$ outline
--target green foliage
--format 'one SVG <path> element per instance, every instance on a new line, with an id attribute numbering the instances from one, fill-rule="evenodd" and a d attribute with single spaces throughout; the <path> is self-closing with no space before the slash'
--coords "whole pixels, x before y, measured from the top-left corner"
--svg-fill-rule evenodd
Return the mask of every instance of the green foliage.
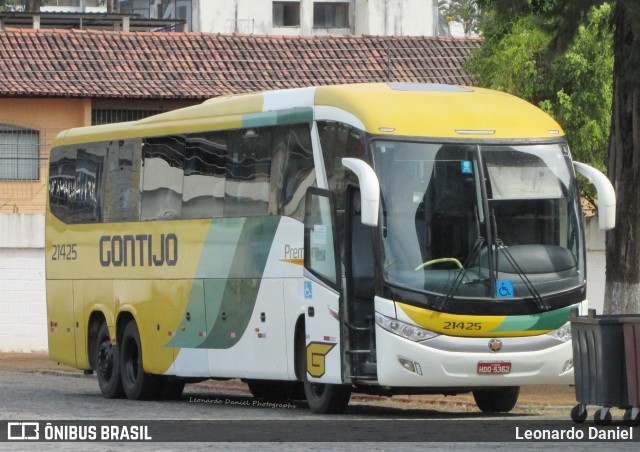
<path id="1" fill-rule="evenodd" d="M 606 3 L 599 7 L 593 8 L 586 21 L 579 26 L 572 42 L 562 56 L 554 58 L 552 65 L 553 88 L 555 96 L 541 103 L 542 107 L 559 121 L 565 129 L 576 159 L 591 164 L 606 173 L 606 159 L 610 131 L 613 90 L 613 36 L 609 25 L 612 12 L 611 6 Z"/>
<path id="2" fill-rule="evenodd" d="M 438 0 L 438 7 L 441 13 L 447 22 L 457 22 L 462 24 L 465 36 L 477 35 L 479 32 L 479 25 L 481 16 L 481 12 L 477 0 Z"/>
<path id="3" fill-rule="evenodd" d="M 478 85 L 507 92 L 534 102 L 545 97 L 541 94 L 547 89 L 546 77 L 543 57 L 551 38 L 545 32 L 535 25 L 535 19 L 531 17 L 523 17 L 510 24 L 510 29 L 508 33 L 503 33 L 503 25 L 496 22 L 489 16 L 485 23 L 485 42 L 465 64 L 465 70 L 474 77 Z"/>
<path id="4" fill-rule="evenodd" d="M 0 11 L 39 11 L 41 6 L 45 5 L 49 0 L 0 0 Z"/>
<path id="5" fill-rule="evenodd" d="M 513 9 L 497 10 L 489 9 L 483 20 L 482 29 L 485 40 L 484 44 L 465 65 L 465 70 L 473 76 L 479 85 L 508 92 L 526 99 L 542 108 L 550 114 L 563 126 L 572 149 L 574 158 L 604 170 L 606 166 L 612 102 L 613 39 L 609 24 L 613 8 L 607 3 L 593 7 L 578 26 L 564 53 L 549 51 L 557 45 L 557 35 L 552 31 L 557 29 L 556 17 L 550 17 L 548 12 L 559 8 L 555 0 L 514 0 L 506 3 Z"/>

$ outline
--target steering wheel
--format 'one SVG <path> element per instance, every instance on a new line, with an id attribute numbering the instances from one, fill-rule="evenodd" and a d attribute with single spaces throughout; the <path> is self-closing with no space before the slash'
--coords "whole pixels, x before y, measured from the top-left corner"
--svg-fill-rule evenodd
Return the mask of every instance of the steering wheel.
<path id="1" fill-rule="evenodd" d="M 429 266 L 440 263 L 447 262 L 451 262 L 456 264 L 459 269 L 462 269 L 463 267 L 462 263 L 457 259 L 455 258 L 438 258 L 440 259 L 436 259 L 428 261 L 427 261 L 417 266 L 414 270 L 417 271 L 426 267 Z"/>

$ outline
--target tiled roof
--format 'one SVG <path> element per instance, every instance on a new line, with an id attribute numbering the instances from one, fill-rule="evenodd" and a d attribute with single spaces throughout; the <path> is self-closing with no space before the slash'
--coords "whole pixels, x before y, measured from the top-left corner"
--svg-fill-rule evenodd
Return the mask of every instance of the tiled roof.
<path id="1" fill-rule="evenodd" d="M 431 37 L 295 37 L 190 33 L 158 33 L 62 30 L 30 30 L 6 29 L 0 32 L 0 97 L 81 97 L 104 98 L 202 99 L 225 94 L 284 88 L 353 82 L 392 81 L 470 84 L 472 80 L 462 71 L 461 64 L 482 42 L 478 39 Z"/>

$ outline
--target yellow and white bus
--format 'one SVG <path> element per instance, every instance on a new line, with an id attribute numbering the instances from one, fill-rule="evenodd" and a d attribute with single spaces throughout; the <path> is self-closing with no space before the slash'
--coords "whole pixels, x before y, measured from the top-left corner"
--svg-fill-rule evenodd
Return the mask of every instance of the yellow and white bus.
<path id="1" fill-rule="evenodd" d="M 53 360 L 96 373 L 103 397 L 136 399 L 181 396 L 185 382 L 213 378 L 238 378 L 247 382 L 254 396 L 272 399 L 304 398 L 315 413 L 343 412 L 352 392 L 383 394 L 473 392 L 478 407 L 487 413 L 512 410 L 521 385 L 573 383 L 572 356 L 568 315 L 574 306 L 584 310 L 586 287 L 584 231 L 574 169 L 588 177 L 598 188 L 600 227 L 610 229 L 615 219 L 615 195 L 607 178 L 589 166 L 572 162 L 563 131 L 546 113 L 516 97 L 486 89 L 432 84 L 385 83 L 314 87 L 217 98 L 199 105 L 132 122 L 67 130 L 57 137 L 50 155 L 48 211 L 46 217 L 46 262 L 49 352 Z"/>

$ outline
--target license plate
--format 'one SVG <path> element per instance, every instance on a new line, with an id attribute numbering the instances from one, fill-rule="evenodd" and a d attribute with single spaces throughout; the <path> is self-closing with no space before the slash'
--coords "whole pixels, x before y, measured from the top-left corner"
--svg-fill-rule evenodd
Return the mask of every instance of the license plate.
<path id="1" fill-rule="evenodd" d="M 477 374 L 509 374 L 511 371 L 511 362 L 505 361 L 487 361 L 483 362 L 478 362 L 477 369 Z"/>

